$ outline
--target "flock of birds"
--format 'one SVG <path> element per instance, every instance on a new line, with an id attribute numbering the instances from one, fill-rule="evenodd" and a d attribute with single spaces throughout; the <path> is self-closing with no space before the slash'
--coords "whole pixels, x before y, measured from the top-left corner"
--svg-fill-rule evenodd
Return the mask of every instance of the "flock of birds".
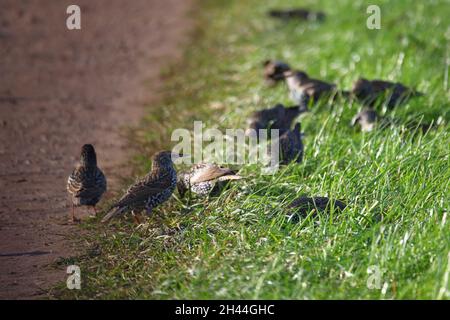
<path id="1" fill-rule="evenodd" d="M 148 174 L 131 185 L 122 197 L 110 207 L 107 214 L 103 217 L 102 222 L 106 222 L 130 212 L 137 223 L 141 223 L 140 213 L 144 211 L 149 215 L 154 208 L 168 200 L 176 188 L 182 198 L 186 192 L 191 192 L 201 196 L 213 194 L 222 190 L 230 180 L 239 180 L 243 178 L 232 170 L 212 163 L 200 163 L 195 165 L 187 171 L 177 174 L 172 160 L 183 157 L 170 151 L 161 151 L 153 155 L 151 169 Z M 92 145 L 87 144 L 82 147 L 80 161 L 68 178 L 67 189 L 71 197 L 72 207 L 71 221 L 76 222 L 80 220 L 75 216 L 75 206 L 92 206 L 96 215 L 95 207 L 106 190 L 106 177 L 97 165 L 96 153 Z"/>
<path id="2" fill-rule="evenodd" d="M 293 69 L 286 62 L 271 60 L 263 62 L 265 80 L 270 86 L 280 82 L 285 82 L 295 106 L 289 107 L 279 104 L 271 108 L 258 111 L 252 114 L 248 121 L 247 133 L 254 132 L 258 133 L 260 129 L 279 129 L 281 165 L 293 162 L 301 163 L 303 156 L 303 147 L 300 123 L 294 124 L 296 118 L 312 106 L 323 100 L 332 101 L 343 98 L 359 101 L 364 107 L 352 120 L 353 125 L 359 125 L 362 131 L 373 131 L 379 119 L 376 108 L 382 106 L 392 109 L 412 97 L 423 94 L 400 83 L 381 80 L 369 80 L 361 78 L 356 81 L 350 91 L 339 90 L 335 84 L 310 77 L 306 72 Z M 131 213 L 136 222 L 140 223 L 140 213 L 144 211 L 149 215 L 154 208 L 168 200 L 176 188 L 182 198 L 187 191 L 201 196 L 218 193 L 232 180 L 239 180 L 243 177 L 231 169 L 212 163 L 202 163 L 196 164 L 186 172 L 177 173 L 172 160 L 181 156 L 168 151 L 161 151 L 152 156 L 151 172 L 131 185 L 121 198 L 110 207 L 102 222 Z M 67 188 L 72 204 L 71 221 L 80 221 L 75 215 L 75 206 L 92 206 L 96 215 L 96 205 L 106 190 L 107 185 L 105 176 L 97 165 L 96 154 L 93 145 L 87 144 L 82 147 L 80 161 L 68 179 Z M 326 197 L 309 197 L 303 196 L 294 200 L 289 206 L 292 220 L 296 220 L 301 215 L 314 210 L 326 210 L 331 207 L 341 210 L 347 206 L 343 201 L 330 199 Z M 321 12 L 314 13 L 304 9 L 271 10 L 269 16 L 282 19 L 323 20 L 326 16 Z"/>

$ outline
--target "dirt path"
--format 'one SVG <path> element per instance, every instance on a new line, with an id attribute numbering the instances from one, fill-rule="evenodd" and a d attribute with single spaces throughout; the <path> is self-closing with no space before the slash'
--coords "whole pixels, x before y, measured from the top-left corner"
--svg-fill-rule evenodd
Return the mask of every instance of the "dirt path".
<path id="1" fill-rule="evenodd" d="M 109 179 L 109 189 L 117 189 L 117 176 L 126 172 L 123 165 L 127 158 L 126 140 L 119 134 L 120 129 L 137 123 L 144 111 L 144 105 L 158 98 L 158 80 L 161 68 L 180 56 L 180 48 L 185 40 L 191 21 L 186 17 L 193 1 L 179 0 L 80 0 L 74 1 L 34 0 L 25 1 L 3 0 L 0 9 L 0 298 L 16 299 L 45 297 L 47 288 L 66 278 L 65 269 L 55 270 L 47 266 L 57 259 L 70 256 L 75 250 L 66 235 L 80 233 L 79 228 L 67 223 L 69 208 L 65 189 L 66 179 L 78 158 L 79 149 L 83 143 L 93 143 L 97 150 L 99 164 Z M 70 31 L 66 28 L 66 8 L 74 2 L 81 7 L 82 30 Z"/>

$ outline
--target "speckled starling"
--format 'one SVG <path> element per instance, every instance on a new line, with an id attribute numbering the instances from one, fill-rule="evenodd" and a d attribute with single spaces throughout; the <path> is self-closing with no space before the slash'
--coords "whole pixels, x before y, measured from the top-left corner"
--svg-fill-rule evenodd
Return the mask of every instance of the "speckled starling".
<path id="1" fill-rule="evenodd" d="M 106 190 L 107 188 L 107 181 L 102 171 L 97 166 L 97 162 L 96 153 L 93 146 L 89 144 L 84 144 L 81 151 L 80 161 L 68 178 L 67 185 L 67 190 L 71 197 L 72 207 L 72 213 L 71 215 L 72 221 L 80 221 L 75 216 L 75 206 L 92 206 L 96 214 L 95 207 Z"/>
<path id="2" fill-rule="evenodd" d="M 258 135 L 259 129 L 276 129 L 285 130 L 290 129 L 294 120 L 302 113 L 307 111 L 307 106 L 300 107 L 296 106 L 290 107 L 286 107 L 282 104 L 278 104 L 271 108 L 260 110 L 253 113 L 247 121 L 249 130 L 245 134 L 250 135 L 252 129 L 256 131 L 257 137 Z"/>
<path id="3" fill-rule="evenodd" d="M 373 130 L 375 128 L 378 118 L 377 112 L 374 109 L 370 108 L 363 108 L 352 120 L 352 126 L 360 125 L 361 131 L 365 132 L 369 132 Z"/>
<path id="4" fill-rule="evenodd" d="M 284 80 L 284 72 L 288 71 L 290 70 L 290 66 L 288 64 L 281 61 L 271 60 L 267 60 L 263 63 L 264 71 L 264 78 L 267 84 L 272 85 L 274 85 L 276 82 Z"/>
<path id="5" fill-rule="evenodd" d="M 228 181 L 242 179 L 242 176 L 236 174 L 236 172 L 228 168 L 223 167 L 210 163 L 201 163 L 193 166 L 188 172 L 180 173 L 178 177 L 177 189 L 181 197 L 184 197 L 185 193 L 189 190 L 198 195 L 205 196 L 205 195 L 219 193 L 224 188 Z"/>
<path id="6" fill-rule="evenodd" d="M 301 105 L 307 104 L 311 98 L 315 102 L 322 98 L 336 97 L 338 91 L 335 84 L 329 83 L 316 79 L 310 78 L 305 72 L 301 71 L 286 71 L 284 74 L 288 88 L 289 88 L 291 100 L 296 104 Z"/>
<path id="7" fill-rule="evenodd" d="M 303 157 L 303 151 L 304 149 L 302 141 L 301 127 L 300 123 L 297 123 L 292 131 L 290 129 L 282 131 L 279 140 L 280 148 L 281 164 L 287 164 L 293 161 L 300 163 Z"/>
<path id="8" fill-rule="evenodd" d="M 292 20 L 292 19 L 304 21 L 323 21 L 325 18 L 325 14 L 319 11 L 317 12 L 311 11 L 307 9 L 301 8 L 297 8 L 293 9 L 273 9 L 268 12 L 268 15 L 272 17 L 277 18 L 284 20 Z"/>
<path id="9" fill-rule="evenodd" d="M 392 108 L 404 102 L 413 96 L 421 96 L 423 94 L 400 83 L 391 82 L 382 80 L 368 80 L 360 77 L 354 84 L 351 93 L 360 101 L 370 106 L 374 106 L 378 103 L 385 104 L 388 108 Z"/>
<path id="10" fill-rule="evenodd" d="M 115 217 L 121 216 L 130 211 L 135 216 L 144 210 L 150 215 L 152 209 L 168 200 L 174 191 L 177 181 L 177 175 L 172 160 L 180 156 L 169 151 L 162 151 L 155 154 L 152 158 L 152 167 L 150 172 L 144 177 L 140 179 L 128 189 L 121 199 L 112 206 L 109 212 L 103 219 L 102 222 L 106 222 Z"/>
<path id="11" fill-rule="evenodd" d="M 309 197 L 303 196 L 294 200 L 288 207 L 288 217 L 290 221 L 294 222 L 298 222 L 300 217 L 305 217 L 313 210 L 320 211 L 324 212 L 330 210 L 333 205 L 335 210 L 344 210 L 347 205 L 343 201 L 339 200 L 332 200 L 326 197 Z"/>

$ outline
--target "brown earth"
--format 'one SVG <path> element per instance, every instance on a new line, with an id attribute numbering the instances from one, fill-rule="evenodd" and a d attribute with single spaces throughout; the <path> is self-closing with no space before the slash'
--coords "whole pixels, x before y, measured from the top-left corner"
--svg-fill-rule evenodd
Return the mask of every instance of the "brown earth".
<path id="1" fill-rule="evenodd" d="M 130 153 L 120 128 L 136 125 L 144 113 L 144 106 L 158 99 L 160 69 L 180 57 L 181 48 L 187 37 L 187 32 L 192 23 L 187 16 L 193 1 L 179 0 L 80 0 L 76 1 L 34 0 L 25 1 L 2 0 L 0 11 L 0 299 L 21 299 L 49 297 L 48 289 L 67 278 L 65 267 L 54 269 L 53 264 L 61 257 L 69 257 L 77 251 L 70 238 L 81 233 L 80 228 L 68 223 L 69 205 L 65 188 L 67 178 L 78 158 L 81 145 L 90 142 L 96 147 L 99 164 L 108 178 L 108 190 L 118 190 L 118 177 L 127 173 L 125 165 Z M 81 7 L 81 30 L 67 30 L 66 25 L 66 8 L 74 2 Z"/>

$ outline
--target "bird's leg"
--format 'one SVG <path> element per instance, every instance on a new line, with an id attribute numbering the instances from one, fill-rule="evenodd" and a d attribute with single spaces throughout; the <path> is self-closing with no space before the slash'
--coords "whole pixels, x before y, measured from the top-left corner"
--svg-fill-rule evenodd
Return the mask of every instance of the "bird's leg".
<path id="1" fill-rule="evenodd" d="M 133 215 L 134 222 L 138 225 L 142 224 L 142 222 L 139 216 L 140 215 Z"/>
<path id="2" fill-rule="evenodd" d="M 135 211 L 132 211 L 132 214 L 134 222 L 139 225 L 143 223 L 142 222 L 138 214 L 137 215 Z"/>
<path id="3" fill-rule="evenodd" d="M 80 219 L 75 217 L 75 207 L 72 201 L 72 211 L 71 218 L 71 222 L 79 222 L 80 220 Z"/>
<path id="4" fill-rule="evenodd" d="M 93 217 L 96 217 L 97 215 L 97 211 L 95 205 L 93 206 L 92 207 L 94 211 L 94 213 Z"/>

